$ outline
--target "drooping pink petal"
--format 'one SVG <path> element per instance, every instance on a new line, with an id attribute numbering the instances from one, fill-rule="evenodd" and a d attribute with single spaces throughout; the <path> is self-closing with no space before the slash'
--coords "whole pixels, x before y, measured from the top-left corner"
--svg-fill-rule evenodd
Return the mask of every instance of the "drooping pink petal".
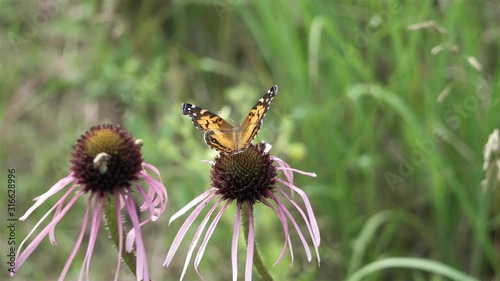
<path id="1" fill-rule="evenodd" d="M 48 190 L 48 191 L 41 195 L 34 198 L 33 201 L 41 201 L 40 204 L 44 202 L 45 201 L 64 187 L 72 181 L 76 179 L 74 176 L 74 173 L 69 173 L 71 174 L 61 179 Z M 27 213 L 23 216 L 28 216 L 30 212 L 25 212 Z"/>
<path id="2" fill-rule="evenodd" d="M 314 234 L 312 230 L 311 225 L 309 221 L 309 219 L 301 207 L 291 198 L 284 192 L 281 188 L 277 187 L 277 190 L 289 200 L 292 204 L 299 212 L 303 218 L 306 225 L 313 241 L 314 243 L 315 239 Z M 313 244 L 316 245 L 316 243 Z"/>
<path id="3" fill-rule="evenodd" d="M 140 174 L 149 186 L 148 195 L 147 197 L 152 201 L 152 204 L 155 208 L 154 216 L 151 217 L 152 221 L 156 221 L 161 214 L 165 211 L 168 199 L 168 195 L 167 194 L 166 189 L 163 185 L 160 177 L 160 182 L 148 174 L 146 170 L 142 170 Z M 143 211 L 145 207 L 146 202 L 139 208 Z"/>
<path id="4" fill-rule="evenodd" d="M 153 179 L 150 179 L 148 183 L 150 186 L 150 190 L 154 190 L 153 199 L 153 204 L 155 207 L 156 212 L 156 216 L 154 217 L 159 217 L 165 210 L 167 205 L 168 200 L 168 196 L 165 187 L 159 182 Z"/>
<path id="5" fill-rule="evenodd" d="M 285 237 L 285 242 L 282 250 L 279 257 L 273 265 L 273 267 L 277 264 L 281 262 L 285 255 L 287 246 L 289 246 L 289 249 L 291 257 L 291 261 L 293 264 L 294 257 L 293 253 L 293 249 L 289 234 L 288 225 L 288 221 L 286 217 L 281 208 L 275 209 L 273 205 L 264 197 L 260 199 L 275 212 L 275 214 L 279 217 L 282 224 Z M 270 193 L 268 196 L 271 197 Z M 273 192 L 268 192 L 271 193 Z"/>
<path id="6" fill-rule="evenodd" d="M 64 202 L 66 199 L 72 192 L 72 191 L 78 186 L 74 184 L 68 189 L 58 201 L 59 202 L 54 205 L 57 206 L 55 211 L 54 213 L 54 217 L 58 216 L 62 209 L 64 205 Z M 49 234 L 49 239 L 52 245 L 57 246 L 57 243 L 55 237 L 55 226 L 57 225 L 54 225 L 54 227 L 50 229 Z"/>
<path id="7" fill-rule="evenodd" d="M 201 194 L 191 201 L 172 216 L 169 221 L 169 225 L 171 223 L 179 217 L 181 216 L 189 210 L 196 205 L 197 205 L 202 201 L 204 200 L 214 192 L 217 190 L 215 188 L 211 188 Z"/>
<path id="8" fill-rule="evenodd" d="M 141 171 L 141 173 L 140 173 L 142 177 L 149 187 L 147 190 L 147 197 L 149 198 L 153 205 L 157 206 L 161 204 L 161 198 L 158 196 L 156 191 L 154 187 L 153 189 L 145 178 L 145 175 L 149 176 L 145 171 Z M 141 212 L 144 211 L 146 206 L 144 202 L 140 207 Z M 138 183 L 135 185 L 144 190 L 143 186 L 139 183 Z"/>
<path id="9" fill-rule="evenodd" d="M 301 170 L 295 169 L 290 167 L 288 163 L 287 163 L 283 160 L 275 156 L 271 156 L 271 159 L 277 162 L 279 166 L 278 169 L 278 170 L 282 170 L 286 173 L 287 171 L 294 172 L 312 177 L 316 177 L 317 176 L 315 173 L 307 172 Z M 291 181 L 287 176 L 287 180 L 292 183 L 293 183 L 293 173 L 291 173 L 292 177 L 291 176 Z"/>
<path id="10" fill-rule="evenodd" d="M 61 203 L 65 200 L 62 198 L 51 207 L 44 215 L 35 225 L 29 233 L 21 243 L 18 249 L 17 254 L 19 257 L 19 254 L 25 243 L 29 238 L 42 223 L 52 212 L 54 209 L 58 208 Z M 70 194 L 75 186 L 73 186 L 64 194 L 66 195 Z M 50 242 L 54 245 L 58 245 L 54 238 L 54 240 Z M 49 233 L 53 230 L 49 227 L 48 229 Z M 52 225 L 55 229 L 56 224 Z M 55 217 L 53 217 L 54 221 Z M 74 195 L 77 196 L 78 198 L 78 195 Z M 45 226 L 48 227 L 50 226 Z"/>
<path id="11" fill-rule="evenodd" d="M 141 205 L 140 210 L 141 211 L 148 209 L 150 210 L 150 216 L 147 216 L 139 225 L 140 228 L 150 221 L 154 221 L 158 219 L 160 215 L 164 212 L 166 205 L 165 206 L 166 201 L 162 202 L 150 202 L 151 195 L 149 193 L 146 195 L 142 186 L 138 185 L 137 188 L 146 201 Z M 128 247 L 132 247 L 135 240 L 135 230 L 131 229 L 127 235 L 126 239 Z M 162 204 L 160 208 L 156 208 L 157 204 Z M 144 206 L 148 206 L 148 208 L 144 208 Z"/>
<path id="12" fill-rule="evenodd" d="M 249 222 L 249 229 L 247 247 L 246 267 L 245 268 L 245 280 L 247 281 L 252 280 L 252 269 L 253 265 L 254 249 L 254 235 L 253 214 L 253 209 L 251 205 L 247 203 Z"/>
<path id="13" fill-rule="evenodd" d="M 286 162 L 279 158 L 275 156 L 271 156 L 271 159 L 277 163 L 279 164 L 278 170 L 283 170 L 283 172 L 288 182 L 293 182 L 293 172 L 287 169 L 292 168 Z M 286 169 L 283 169 L 284 168 Z"/>
<path id="14" fill-rule="evenodd" d="M 159 217 L 155 217 L 156 215 L 155 207 L 154 207 L 150 197 L 146 193 L 142 187 L 143 186 L 138 185 L 136 188 L 142 196 L 144 200 L 144 203 L 139 207 L 140 211 L 143 211 L 149 209 L 150 213 L 150 218 L 154 218 L 153 221 L 157 219 Z"/>
<path id="15" fill-rule="evenodd" d="M 189 204 L 194 201 L 198 201 L 199 197 L 203 197 L 204 199 L 195 209 L 189 216 L 183 224 L 177 233 L 167 254 L 167 256 L 162 266 L 168 267 L 173 258 L 173 257 L 186 233 L 192 224 L 201 212 L 206 206 L 210 201 L 214 199 L 216 195 L 205 192 L 194 200 L 189 203 Z M 209 190 L 212 192 L 214 190 Z M 183 213 L 187 211 L 186 209 Z"/>
<path id="16" fill-rule="evenodd" d="M 199 249 L 196 256 L 194 266 L 196 271 L 201 278 L 203 278 L 201 274 L 198 269 L 199 264 L 202 258 L 207 245 L 213 233 L 216 226 L 227 207 L 227 206 L 232 202 L 228 200 L 222 207 L 219 211 L 214 219 L 210 225 L 206 233 L 203 241 L 202 244 Z"/>
<path id="17" fill-rule="evenodd" d="M 166 189 L 163 185 L 162 179 L 158 169 L 152 165 L 145 163 L 143 163 L 143 167 L 145 167 L 152 170 L 157 176 L 159 178 L 159 182 L 151 176 L 149 174 L 146 169 L 143 169 L 143 171 L 141 171 L 141 173 L 143 177 L 149 185 L 149 180 L 152 179 L 151 183 L 153 183 L 153 188 L 149 190 L 159 194 L 158 197 L 163 199 L 164 197 L 165 199 L 165 204 L 168 197 L 167 194 Z M 158 182 L 155 185 L 154 182 Z"/>
<path id="18" fill-rule="evenodd" d="M 144 168 L 145 167 L 153 171 L 158 177 L 161 183 L 163 183 L 162 180 L 161 174 L 160 173 L 158 169 L 154 166 L 148 163 L 143 162 L 142 164 Z"/>
<path id="19" fill-rule="evenodd" d="M 20 267 L 26 259 L 34 250 L 48 233 L 51 227 L 57 224 L 74 204 L 79 197 L 79 195 L 75 195 L 57 217 L 53 218 L 53 219 L 36 237 L 27 247 L 23 252 L 21 252 L 22 246 L 27 240 L 29 236 L 34 231 L 32 230 L 28 236 L 21 244 L 18 250 L 17 255 L 16 264 L 14 272 L 17 272 Z M 48 213 L 49 213 L 57 206 L 53 206 Z"/>
<path id="20" fill-rule="evenodd" d="M 132 249 L 135 239 L 135 230 L 133 229 L 131 229 L 127 235 L 126 238 L 126 249 Z M 151 221 L 150 217 L 147 217 L 145 220 L 139 223 L 139 226 L 142 230 L 142 227 L 150 221 Z"/>
<path id="21" fill-rule="evenodd" d="M 149 189 L 147 195 L 143 187 L 139 184 L 136 185 L 136 188 L 144 199 L 144 203 L 139 207 L 140 211 L 143 211 L 149 209 L 151 214 L 143 221 L 138 225 L 141 227 L 150 221 L 156 221 L 165 210 L 167 202 L 167 195 L 165 187 L 158 181 L 152 178 L 143 170 L 142 172 L 144 180 L 148 183 Z M 135 240 L 135 232 L 132 228 L 127 235 L 126 241 L 128 241 L 128 245 L 132 247 Z"/>
<path id="22" fill-rule="evenodd" d="M 276 169 L 284 171 L 288 171 L 298 173 L 304 175 L 306 175 L 312 177 L 317 177 L 317 175 L 315 173 L 307 172 L 300 170 L 288 167 L 279 167 Z"/>
<path id="23" fill-rule="evenodd" d="M 27 219 L 31 213 L 41 205 L 49 198 L 53 195 L 58 192 L 65 187 L 69 183 L 74 180 L 74 178 L 71 173 L 70 175 L 60 180 L 46 192 L 32 200 L 37 202 L 27 210 L 24 215 L 19 218 L 20 221 L 23 221 Z M 75 185 L 75 184 L 70 188 L 73 189 Z"/>
<path id="24" fill-rule="evenodd" d="M 237 256 L 238 242 L 239 234 L 241 219 L 240 220 L 241 205 L 238 201 L 236 206 L 237 210 L 233 233 L 232 246 L 231 255 L 232 263 L 233 281 L 237 280 L 238 273 L 237 268 Z"/>
<path id="25" fill-rule="evenodd" d="M 203 231 L 204 230 L 207 223 L 213 213 L 218 207 L 220 204 L 222 200 L 222 198 L 220 198 L 217 203 L 213 206 L 205 216 L 198 228 L 189 247 L 186 259 L 185 258 L 185 263 L 181 274 L 180 281 L 181 279 L 182 281 L 186 271 L 193 252 Z"/>
<path id="26" fill-rule="evenodd" d="M 303 218 L 309 231 L 310 236 L 311 236 L 318 261 L 318 265 L 320 263 L 320 259 L 319 252 L 318 250 L 320 241 L 319 240 L 319 236 L 315 238 L 315 234 L 312 228 L 312 222 L 310 222 L 308 218 L 300 206 L 292 199 L 280 188 L 278 186 L 277 190 L 286 197 L 299 212 Z M 319 234 L 319 229 L 318 232 Z"/>
<path id="27" fill-rule="evenodd" d="M 125 248 L 126 252 L 132 252 L 136 237 L 135 236 L 135 230 L 134 228 L 130 230 L 126 238 L 125 244 Z"/>
<path id="28" fill-rule="evenodd" d="M 300 228 L 293 217 L 288 210 L 279 200 L 276 196 L 272 195 L 272 199 L 276 202 L 277 206 L 286 214 L 294 226 L 300 239 L 302 243 L 307 256 L 308 261 L 312 260 L 311 259 L 311 254 L 308 243 L 304 237 Z"/>
<path id="29" fill-rule="evenodd" d="M 71 264 L 80 246 L 84 236 L 87 224 L 93 196 L 91 195 L 88 202 L 89 202 L 86 209 L 83 219 L 82 226 L 74 247 L 62 271 L 58 280 L 63 281 L 65 278 Z"/>
<path id="30" fill-rule="evenodd" d="M 90 264 L 98 233 L 102 219 L 104 211 L 104 205 L 103 201 L 104 199 L 96 195 L 93 207 L 92 214 L 90 229 L 89 241 L 87 249 L 78 280 L 82 280 L 84 270 L 85 268 L 85 273 L 87 281 L 91 280 L 90 279 Z"/>
<path id="31" fill-rule="evenodd" d="M 137 280 L 150 280 L 146 254 L 144 242 L 142 237 L 142 233 L 139 224 L 139 219 L 137 213 L 135 204 L 133 199 L 131 196 L 127 196 L 126 201 L 126 209 L 129 217 L 131 221 L 132 225 L 135 230 L 136 260 L 136 274 Z"/>
<path id="32" fill-rule="evenodd" d="M 318 225 L 311 205 L 307 196 L 304 191 L 292 184 L 283 180 L 278 178 L 277 181 L 287 186 L 297 192 L 301 197 L 303 201 L 306 208 L 310 223 L 311 223 L 312 233 L 314 238 L 313 241 L 315 246 L 319 248 L 320 240 L 320 234 Z"/>

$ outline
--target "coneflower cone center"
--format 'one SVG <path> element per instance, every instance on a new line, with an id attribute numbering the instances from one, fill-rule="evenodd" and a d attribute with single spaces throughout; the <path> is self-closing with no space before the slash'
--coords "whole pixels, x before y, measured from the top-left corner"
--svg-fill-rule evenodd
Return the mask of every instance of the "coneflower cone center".
<path id="1" fill-rule="evenodd" d="M 73 171 L 78 183 L 84 186 L 85 191 L 97 192 L 101 194 L 107 193 L 111 194 L 120 189 L 126 189 L 130 187 L 133 181 L 138 180 L 138 174 L 142 168 L 142 157 L 140 148 L 134 142 L 134 138 L 126 131 L 118 126 L 108 125 L 99 125 L 92 128 L 79 138 L 77 142 L 74 146 L 71 162 L 71 170 Z M 103 160 L 96 165 L 96 159 L 100 154 L 104 154 Z"/>
<path id="2" fill-rule="evenodd" d="M 218 189 L 218 194 L 220 194 L 227 200 L 237 200 L 241 202 L 249 202 L 253 204 L 257 202 L 263 197 L 267 197 L 269 193 L 273 191 L 276 180 L 277 172 L 269 153 L 265 152 L 263 145 L 250 145 L 246 150 L 240 153 L 231 155 L 223 154 L 216 158 L 212 167 L 211 176 L 212 182 L 212 186 Z"/>

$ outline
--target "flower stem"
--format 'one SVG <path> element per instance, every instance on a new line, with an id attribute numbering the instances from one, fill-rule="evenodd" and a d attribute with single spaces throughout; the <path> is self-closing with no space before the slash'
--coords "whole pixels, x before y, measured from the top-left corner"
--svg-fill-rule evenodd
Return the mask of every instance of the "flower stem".
<path id="1" fill-rule="evenodd" d="M 119 231 L 123 231 L 125 234 L 125 228 L 123 225 L 123 229 L 119 229 L 118 224 L 118 219 L 125 220 L 117 217 L 116 202 L 109 196 L 105 205 L 105 210 L 104 223 L 108 232 L 110 238 L 118 251 L 120 243 L 119 240 Z M 122 258 L 125 263 L 133 274 L 136 276 L 136 260 L 135 251 L 129 252 L 125 251 L 125 237 L 123 237 L 122 246 Z"/>
<path id="2" fill-rule="evenodd" d="M 255 243 L 253 260 L 253 264 L 261 276 L 262 279 L 268 281 L 272 281 L 274 280 L 266 266 L 265 266 L 261 255 L 258 249 L 256 241 Z M 248 245 L 249 224 L 250 220 L 247 205 L 246 207 L 244 203 L 241 205 L 242 219 L 242 224 L 244 232 L 244 236 L 246 244 Z"/>

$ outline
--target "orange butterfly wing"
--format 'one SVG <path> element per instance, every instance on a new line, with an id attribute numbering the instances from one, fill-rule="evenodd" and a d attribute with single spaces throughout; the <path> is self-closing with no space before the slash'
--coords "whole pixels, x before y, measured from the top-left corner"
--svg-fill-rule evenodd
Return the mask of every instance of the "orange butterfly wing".
<path id="1" fill-rule="evenodd" d="M 229 123 L 221 117 L 214 113 L 197 106 L 187 103 L 182 104 L 181 109 L 182 114 L 190 117 L 196 128 L 205 131 L 205 141 L 208 146 L 218 151 L 229 154 L 237 153 L 246 149 L 256 136 L 263 122 L 262 120 L 270 107 L 270 103 L 276 95 L 279 88 L 275 85 L 269 89 L 263 97 L 252 108 L 242 124 L 234 126 Z"/>
<path id="2" fill-rule="evenodd" d="M 260 129 L 263 122 L 263 119 L 270 107 L 270 104 L 272 100 L 276 95 L 278 91 L 278 86 L 276 85 L 271 87 L 262 98 L 258 100 L 245 119 L 241 126 L 242 130 L 240 140 L 240 148 L 245 149 L 255 138 Z"/>

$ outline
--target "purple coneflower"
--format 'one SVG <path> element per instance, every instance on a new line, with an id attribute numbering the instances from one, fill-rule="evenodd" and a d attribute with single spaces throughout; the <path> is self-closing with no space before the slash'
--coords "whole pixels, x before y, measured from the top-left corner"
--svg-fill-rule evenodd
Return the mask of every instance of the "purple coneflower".
<path id="1" fill-rule="evenodd" d="M 114 280 L 118 279 L 122 256 L 129 267 L 134 268 L 137 280 L 150 280 L 147 263 L 145 247 L 141 233 L 141 227 L 148 221 L 155 221 L 164 212 L 167 202 L 167 193 L 158 170 L 152 165 L 143 163 L 140 147 L 143 141 L 136 140 L 126 131 L 118 126 L 108 125 L 99 125 L 92 128 L 79 138 L 74 147 L 71 162 L 71 173 L 66 177 L 60 180 L 45 193 L 34 199 L 35 203 L 19 220 L 25 221 L 31 213 L 49 198 L 59 192 L 65 187 L 69 186 L 57 203 L 47 212 L 23 241 L 18 250 L 14 275 L 29 256 L 47 235 L 53 245 L 57 245 L 55 238 L 55 227 L 68 212 L 78 199 L 88 194 L 88 203 L 80 232 L 73 250 L 58 280 L 64 279 L 75 256 L 81 244 L 90 217 L 90 230 L 88 246 L 82 266 L 79 279 L 83 278 L 84 272 L 89 280 L 89 267 L 97 235 L 106 212 L 107 224 L 114 237 L 118 250 L 118 259 Z M 51 221 L 23 251 L 22 246 L 46 217 L 56 210 Z M 144 203 L 139 207 L 140 211 L 149 211 L 149 216 L 140 223 L 133 197 L 134 192 L 143 197 Z M 123 237 L 124 227 L 121 212 L 123 208 L 128 214 L 132 227 L 126 238 Z M 147 172 L 146 167 L 155 173 L 160 180 L 156 180 Z M 135 255 L 131 257 L 123 252 L 123 243 L 125 239 L 125 250 L 130 254 L 134 249 Z M 117 221 L 108 221 L 113 217 Z M 135 264 L 130 261 L 135 259 Z M 112 223 L 115 229 L 111 229 Z"/>
<path id="2" fill-rule="evenodd" d="M 203 279 L 198 267 L 208 242 L 219 220 L 230 203 L 235 201 L 237 210 L 232 241 L 232 262 L 233 280 L 237 280 L 237 244 L 239 235 L 240 223 L 244 228 L 244 234 L 247 241 L 247 249 L 245 273 L 245 280 L 251 280 L 255 246 L 255 236 L 253 224 L 253 205 L 260 202 L 271 208 L 280 220 L 284 231 L 285 240 L 283 249 L 275 264 L 279 263 L 283 258 L 288 245 L 293 262 L 293 252 L 289 232 L 288 219 L 297 232 L 305 250 L 308 260 L 311 261 L 311 254 L 308 243 L 293 216 L 277 195 L 280 194 L 295 207 L 304 220 L 312 241 L 319 263 L 320 259 L 318 249 L 320 242 L 320 232 L 311 205 L 307 196 L 302 190 L 293 184 L 293 174 L 297 173 L 315 177 L 316 175 L 291 168 L 286 162 L 269 154 L 270 146 L 264 143 L 256 145 L 251 144 L 244 152 L 232 155 L 222 154 L 212 162 L 211 178 L 213 186 L 193 200 L 171 217 L 170 223 L 193 207 L 197 206 L 180 228 L 170 248 L 163 266 L 168 266 L 186 233 L 193 223 L 210 201 L 218 199 L 214 206 L 210 209 L 198 228 L 188 250 L 187 256 L 181 276 L 182 280 L 195 248 L 210 218 L 217 208 L 221 206 L 207 230 L 202 243 L 197 252 L 194 263 L 194 267 L 199 276 Z M 294 199 L 294 191 L 302 198 L 305 206 L 305 212 Z M 284 179 L 277 177 L 279 170 L 284 174 Z M 260 256 L 256 254 L 256 260 L 261 263 Z M 290 189 L 290 195 L 285 191 L 283 187 Z M 262 274 L 256 263 L 257 270 Z"/>

